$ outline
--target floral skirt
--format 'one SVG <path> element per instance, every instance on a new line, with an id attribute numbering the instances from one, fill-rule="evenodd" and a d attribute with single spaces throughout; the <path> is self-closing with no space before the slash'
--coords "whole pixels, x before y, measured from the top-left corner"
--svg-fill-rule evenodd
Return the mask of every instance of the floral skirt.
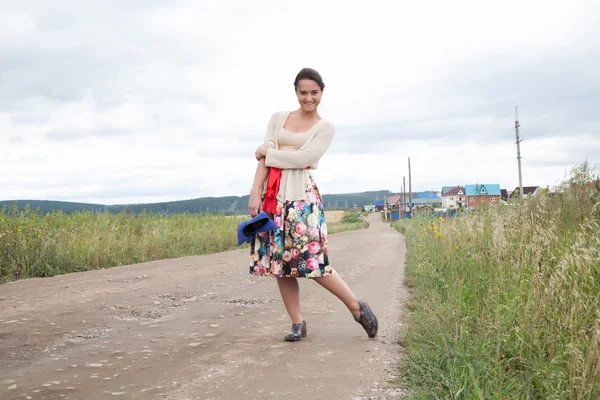
<path id="1" fill-rule="evenodd" d="M 310 175 L 306 183 L 305 200 L 288 201 L 284 204 L 279 203 L 275 214 L 269 214 L 275 223 L 277 227 L 274 231 L 257 234 L 251 243 L 250 250 L 250 274 L 260 276 L 283 277 L 303 277 L 310 278 L 334 275 L 335 271 L 329 265 L 327 245 L 327 227 L 322 199 L 315 183 Z"/>

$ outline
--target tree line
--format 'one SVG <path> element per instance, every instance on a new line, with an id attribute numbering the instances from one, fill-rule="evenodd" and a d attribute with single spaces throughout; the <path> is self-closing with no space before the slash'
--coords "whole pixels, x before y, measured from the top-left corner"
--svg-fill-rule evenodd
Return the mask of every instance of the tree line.
<path id="1" fill-rule="evenodd" d="M 38 210 L 43 213 L 49 213 L 55 211 L 61 211 L 66 214 L 84 211 L 95 213 L 106 212 L 117 214 L 121 212 L 137 214 L 143 211 L 162 214 L 173 214 L 190 213 L 194 214 L 205 213 L 231 215 L 246 215 L 249 195 L 242 196 L 204 197 L 194 199 L 164 202 L 135 204 L 115 205 L 45 200 L 10 200 L 0 201 L 0 208 L 5 207 L 10 208 L 15 204 L 20 211 L 28 207 L 34 210 Z M 326 209 L 352 209 L 371 204 L 376 200 L 383 201 L 384 197 L 390 196 L 390 191 L 380 191 L 340 194 L 323 194 L 322 199 Z"/>

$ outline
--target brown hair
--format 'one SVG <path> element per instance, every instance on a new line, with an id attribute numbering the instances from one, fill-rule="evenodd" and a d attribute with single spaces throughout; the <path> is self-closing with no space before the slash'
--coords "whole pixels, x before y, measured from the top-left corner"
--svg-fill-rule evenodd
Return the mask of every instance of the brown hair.
<path id="1" fill-rule="evenodd" d="M 303 68 L 297 75 L 294 82 L 294 86 L 297 91 L 298 85 L 300 80 L 307 79 L 314 81 L 318 84 L 323 92 L 325 85 L 321 76 L 317 71 L 311 68 Z"/>

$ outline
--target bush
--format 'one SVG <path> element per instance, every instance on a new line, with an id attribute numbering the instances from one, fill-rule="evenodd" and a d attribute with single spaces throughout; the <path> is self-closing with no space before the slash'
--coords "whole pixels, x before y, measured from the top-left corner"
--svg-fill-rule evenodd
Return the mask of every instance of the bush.
<path id="1" fill-rule="evenodd" d="M 350 224 L 354 223 L 358 223 L 362 222 L 362 221 L 359 215 L 355 213 L 351 213 L 343 216 L 341 220 L 342 223 Z"/>

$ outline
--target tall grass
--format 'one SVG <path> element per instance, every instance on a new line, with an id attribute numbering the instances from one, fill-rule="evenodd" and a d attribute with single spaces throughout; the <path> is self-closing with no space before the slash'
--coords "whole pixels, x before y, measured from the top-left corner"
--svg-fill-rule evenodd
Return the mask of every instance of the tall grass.
<path id="1" fill-rule="evenodd" d="M 175 257 L 204 254 L 234 249 L 237 245 L 235 234 L 239 218 L 205 214 L 178 214 L 166 216 L 144 212 L 138 215 L 80 212 L 70 215 L 59 212 L 43 214 L 27 208 L 21 211 L 15 207 L 0 209 L 0 282 L 32 277 L 45 277 L 60 274 Z"/>
<path id="2" fill-rule="evenodd" d="M 0 209 L 0 283 L 24 278 L 53 276 L 61 274 L 191 255 L 201 255 L 229 250 L 237 248 L 237 226 L 245 217 L 215 215 L 211 214 L 182 214 L 164 215 L 145 212 L 136 215 L 123 213 L 118 214 L 79 212 L 69 215 L 59 212 L 45 214 L 26 208 L 22 212 L 14 207 Z M 328 225 L 329 234 L 368 227 L 368 222 L 346 220 Z"/>
<path id="3" fill-rule="evenodd" d="M 449 219 L 402 221 L 395 226 L 406 235 L 408 249 L 407 262 L 407 283 L 411 288 L 410 327 L 404 339 L 408 354 L 403 370 L 405 382 L 412 390 L 412 398 L 489 399 L 600 399 L 600 205 L 598 195 L 587 183 L 598 179 L 598 173 L 584 165 L 574 169 L 558 194 L 543 193 L 535 199 Z"/>

